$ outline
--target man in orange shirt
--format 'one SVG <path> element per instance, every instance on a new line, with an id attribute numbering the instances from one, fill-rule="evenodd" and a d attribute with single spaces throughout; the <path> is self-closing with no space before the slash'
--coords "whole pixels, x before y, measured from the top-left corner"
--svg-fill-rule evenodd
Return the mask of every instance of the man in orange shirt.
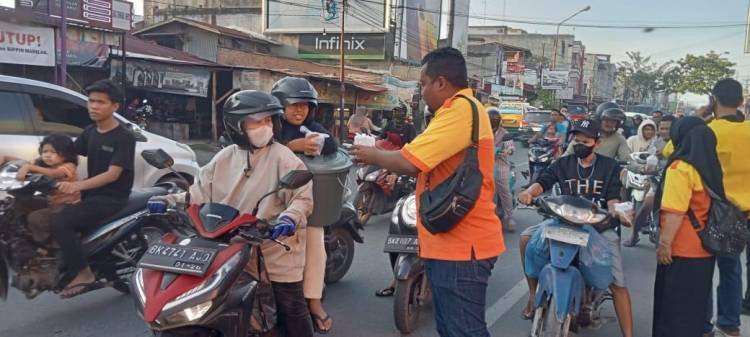
<path id="1" fill-rule="evenodd" d="M 417 201 L 425 190 L 428 176 L 432 185 L 436 186 L 450 177 L 464 160 L 467 150 L 471 144 L 472 116 L 471 99 L 478 108 L 478 161 L 482 179 L 482 188 L 478 199 L 469 213 L 449 231 L 437 234 L 429 233 L 418 218 L 419 254 L 425 261 L 426 272 L 433 295 L 434 314 L 438 332 L 441 337 L 489 337 L 485 319 L 485 308 L 487 283 L 497 258 L 505 249 L 501 223 L 495 212 L 494 195 L 494 142 L 489 117 L 482 104 L 477 101 L 468 87 L 467 70 L 464 58 L 458 50 L 451 48 L 440 48 L 429 53 L 422 61 L 421 79 L 422 95 L 429 109 L 434 112 L 434 116 L 426 130 L 398 152 L 383 151 L 372 147 L 353 146 L 352 154 L 358 162 L 377 165 L 396 173 L 417 176 Z"/>

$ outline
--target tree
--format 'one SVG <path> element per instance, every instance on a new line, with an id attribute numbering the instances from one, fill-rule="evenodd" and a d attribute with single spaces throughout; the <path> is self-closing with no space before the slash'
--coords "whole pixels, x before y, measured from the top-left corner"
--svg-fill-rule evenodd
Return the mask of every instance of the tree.
<path id="1" fill-rule="evenodd" d="M 678 79 L 674 88 L 675 92 L 682 93 L 689 92 L 697 94 L 706 94 L 710 92 L 716 82 L 721 79 L 734 76 L 735 72 L 733 68 L 736 64 L 713 51 L 703 55 L 695 55 L 689 54 L 677 62 L 677 67 L 680 69 L 675 72 L 679 74 Z"/>
<path id="2" fill-rule="evenodd" d="M 537 107 L 542 108 L 546 110 L 554 108 L 559 108 L 560 103 L 559 99 L 556 98 L 554 90 L 545 89 L 543 90 L 539 90 L 537 97 L 533 101 L 533 105 Z"/>
<path id="3" fill-rule="evenodd" d="M 652 62 L 650 57 L 643 57 L 639 51 L 626 52 L 629 60 L 618 63 L 618 86 L 621 90 L 620 95 L 626 102 L 634 101 L 641 102 L 653 97 L 659 85 L 658 79 L 668 66 L 667 64 L 659 66 Z"/>

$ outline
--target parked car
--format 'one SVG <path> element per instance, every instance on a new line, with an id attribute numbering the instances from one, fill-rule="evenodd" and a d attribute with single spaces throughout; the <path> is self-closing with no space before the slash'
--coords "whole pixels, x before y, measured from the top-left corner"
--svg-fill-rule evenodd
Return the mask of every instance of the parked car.
<path id="1" fill-rule="evenodd" d="M 16 77 L 0 75 L 0 154 L 28 160 L 38 157 L 38 146 L 44 136 L 53 133 L 62 133 L 76 138 L 85 127 L 94 122 L 89 119 L 87 107 L 87 97 L 69 89 L 44 82 Z M 174 169 L 190 180 L 198 174 L 199 168 L 195 153 L 189 146 L 143 130 L 117 113 L 117 120 L 135 134 L 137 140 L 136 153 L 149 149 L 163 149 L 174 158 Z M 159 170 L 146 163 L 139 155 L 135 155 L 134 188 L 149 187 L 161 182 L 172 181 L 185 188 L 173 173 L 165 169 Z M 78 175 L 82 178 L 86 178 L 86 157 L 79 157 Z"/>

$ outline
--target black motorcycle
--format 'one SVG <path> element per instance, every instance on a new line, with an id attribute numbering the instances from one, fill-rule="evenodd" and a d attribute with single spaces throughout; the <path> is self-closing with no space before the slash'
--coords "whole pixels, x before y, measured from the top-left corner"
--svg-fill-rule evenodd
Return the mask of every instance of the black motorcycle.
<path id="1" fill-rule="evenodd" d="M 54 179 L 40 174 L 30 174 L 24 182 L 15 179 L 16 172 L 26 163 L 22 161 L 13 161 L 0 167 L 0 191 L 5 192 L 10 196 L 0 201 L 0 298 L 6 299 L 10 278 L 10 285 L 24 293 L 27 299 L 32 299 L 45 291 L 60 292 L 75 277 L 75 273 L 65 272 L 63 262 L 59 256 L 59 248 L 56 243 L 39 243 L 33 239 L 32 232 L 27 223 L 27 217 L 32 211 L 45 207 L 47 195 L 55 189 L 56 183 Z M 86 289 L 87 292 L 106 287 L 111 287 L 122 293 L 128 294 L 130 275 L 134 272 L 137 262 L 148 247 L 149 242 L 157 239 L 165 232 L 171 230 L 139 217 L 147 212 L 146 203 L 151 196 L 164 195 L 177 188 L 174 184 L 166 184 L 132 192 L 125 206 L 114 215 L 102 221 L 90 231 L 83 233 L 82 242 L 92 270 L 96 276 L 96 283 Z"/>
<path id="2" fill-rule="evenodd" d="M 532 183 L 536 181 L 540 173 L 549 166 L 554 159 L 554 154 L 557 144 L 558 143 L 544 139 L 540 139 L 533 143 L 532 143 L 528 152 L 529 164 L 529 168 L 528 173 L 524 172 L 524 176 Z"/>
<path id="3" fill-rule="evenodd" d="M 357 170 L 357 178 L 358 189 L 354 199 L 354 206 L 356 210 L 359 223 L 365 226 L 369 220 L 373 215 L 380 215 L 389 213 L 393 210 L 400 198 L 414 191 L 416 184 L 412 178 L 405 176 L 398 176 L 394 184 L 389 184 L 387 177 L 392 173 L 374 165 L 368 165 L 362 167 Z"/>
<path id="4" fill-rule="evenodd" d="M 400 199 L 392 214 L 389 230 L 384 249 L 386 253 L 395 254 L 394 274 L 395 284 L 393 310 L 395 324 L 399 331 L 406 334 L 413 332 L 417 325 L 421 308 L 431 300 L 431 293 L 425 273 L 424 262 L 418 255 L 418 241 L 416 223 L 416 198 L 413 193 Z"/>

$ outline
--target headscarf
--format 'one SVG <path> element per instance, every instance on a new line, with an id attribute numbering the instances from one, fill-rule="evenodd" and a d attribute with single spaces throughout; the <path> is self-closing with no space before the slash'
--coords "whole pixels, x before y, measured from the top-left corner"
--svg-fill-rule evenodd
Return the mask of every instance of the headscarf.
<path id="1" fill-rule="evenodd" d="M 637 134 L 627 139 L 627 144 L 630 148 L 632 152 L 642 152 L 647 150 L 654 142 L 657 137 L 657 129 L 656 124 L 652 119 L 648 119 L 643 121 L 638 128 Z M 650 140 L 646 140 L 643 135 L 643 131 L 644 127 L 649 125 L 653 127 L 654 131 L 654 136 Z"/>
<path id="2" fill-rule="evenodd" d="M 716 149 L 717 141 L 715 134 L 701 118 L 689 116 L 678 120 L 673 124 L 670 130 L 671 139 L 675 147 L 675 150 L 670 157 L 662 175 L 663 179 L 657 193 L 656 203 L 657 203 L 655 210 L 660 208 L 666 173 L 675 160 L 680 160 L 688 163 L 695 168 L 701 177 L 703 184 L 709 188 L 720 197 L 725 198 L 722 169 Z"/>

